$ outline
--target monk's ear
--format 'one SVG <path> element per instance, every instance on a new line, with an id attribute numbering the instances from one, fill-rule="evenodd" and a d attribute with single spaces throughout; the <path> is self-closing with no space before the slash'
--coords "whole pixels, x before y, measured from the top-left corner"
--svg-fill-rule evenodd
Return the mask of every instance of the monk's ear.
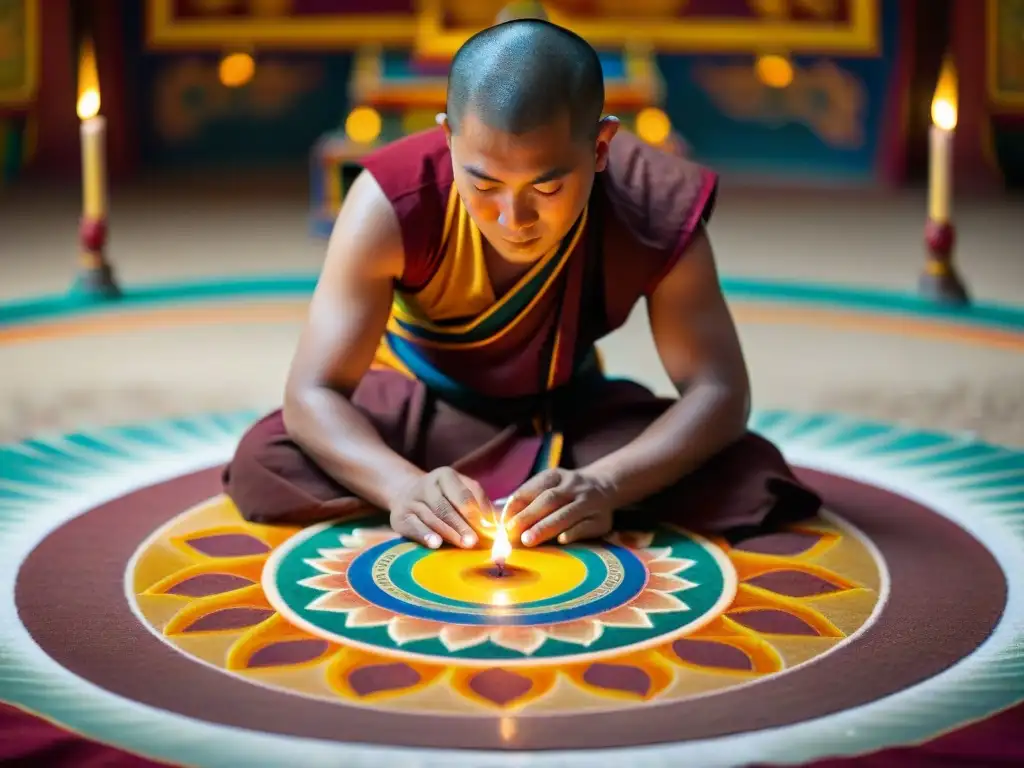
<path id="1" fill-rule="evenodd" d="M 596 170 L 599 172 L 604 171 L 607 166 L 610 143 L 618 131 L 620 123 L 617 117 L 609 115 L 605 117 L 600 121 L 598 134 L 596 144 Z"/>
<path id="2" fill-rule="evenodd" d="M 451 139 L 451 129 L 447 118 L 447 114 L 442 112 L 437 114 L 435 117 L 435 122 L 442 127 L 445 133 L 447 141 L 450 147 Z"/>

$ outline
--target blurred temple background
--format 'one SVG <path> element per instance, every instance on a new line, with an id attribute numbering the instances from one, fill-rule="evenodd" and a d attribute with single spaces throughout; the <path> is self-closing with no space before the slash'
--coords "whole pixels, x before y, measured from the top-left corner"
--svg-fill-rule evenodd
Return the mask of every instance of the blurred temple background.
<path id="1" fill-rule="evenodd" d="M 1024 764 L 1024 0 L 333 0 L 0 0 L 0 764 L 54 768 L 167 766 L 532 768 L 783 765 L 823 768 Z M 463 40 L 498 19 L 543 14 L 583 35 L 599 51 L 606 78 L 606 109 L 653 146 L 712 167 L 721 177 L 708 235 L 751 378 L 751 429 L 767 437 L 825 501 L 822 516 L 776 530 L 742 530 L 700 541 L 632 516 L 614 558 L 587 549 L 516 551 L 511 579 L 478 558 L 486 549 L 423 551 L 368 530 L 249 524 L 222 494 L 221 470 L 252 423 L 282 404 L 284 385 L 338 211 L 367 151 L 433 125 L 444 104 L 448 61 Z M 641 299 L 623 326 L 598 343 L 607 374 L 674 397 Z M 400 408 L 441 421 L 452 416 L 422 388 Z M 702 517 L 711 505 L 698 482 L 677 511 Z M 291 453 L 275 433 L 259 472 Z M 720 490 L 737 499 L 749 488 L 725 468 Z M 415 430 L 391 429 L 389 439 L 420 451 Z M 597 433 L 627 431 L 587 410 Z"/>
<path id="2" fill-rule="evenodd" d="M 225 168 L 304 163 L 312 151 L 314 175 L 381 142 L 430 125 L 443 104 L 446 60 L 469 34 L 492 22 L 504 3 L 481 0 L 1 0 L 0 5 L 0 135 L 6 181 L 24 173 L 75 174 L 78 167 L 76 99 L 83 46 L 94 45 L 103 107 L 110 131 L 110 171 L 117 176 L 163 167 Z M 546 4 L 550 18 L 579 32 L 600 49 L 608 81 L 609 109 L 654 144 L 672 142 L 725 173 L 741 177 L 829 184 L 896 185 L 924 179 L 930 105 L 945 56 L 954 64 L 960 85 L 955 168 L 962 179 L 1019 185 L 1023 178 L 1024 4 L 1011 0 L 554 0 Z"/>
<path id="3" fill-rule="evenodd" d="M 712 234 L 727 293 L 739 318 L 760 404 L 829 407 L 1018 439 L 1020 357 L 967 365 L 964 356 L 983 354 L 969 345 L 948 356 L 940 342 L 828 331 L 811 322 L 752 316 L 743 302 L 768 298 L 791 309 L 802 300 L 787 287 L 798 282 L 819 299 L 832 302 L 832 289 L 894 291 L 941 312 L 1024 300 L 1024 227 L 1019 190 L 1024 183 L 1024 0 L 556 0 L 505 4 L 499 0 L 0 0 L 0 302 L 66 294 L 69 286 L 101 299 L 131 286 L 285 275 L 312 281 L 323 259 L 325 240 L 363 154 L 402 135 L 431 127 L 444 102 L 447 61 L 467 36 L 505 15 L 543 14 L 581 34 L 599 50 L 607 80 L 607 110 L 651 144 L 711 166 L 723 179 Z M 39 426 L 126 418 L 127 403 L 141 399 L 136 411 L 192 409 L 183 391 L 209 402 L 275 403 L 297 330 L 281 327 L 278 345 L 252 361 L 263 373 L 203 354 L 202 387 L 183 367 L 194 355 L 176 352 L 145 369 L 129 368 L 124 345 L 113 345 L 101 388 L 82 383 L 80 412 L 69 415 L 68 383 L 54 372 L 42 387 L 35 372 L 5 383 L 17 403 L 0 434 L 26 435 Z M 640 322 L 609 340 L 611 366 L 670 392 Z M 46 371 L 79 356 L 37 352 Z M 110 407 L 98 405 L 105 391 L 149 393 L 111 397 Z M 834 365 L 823 370 L 817 363 L 826 352 Z"/>

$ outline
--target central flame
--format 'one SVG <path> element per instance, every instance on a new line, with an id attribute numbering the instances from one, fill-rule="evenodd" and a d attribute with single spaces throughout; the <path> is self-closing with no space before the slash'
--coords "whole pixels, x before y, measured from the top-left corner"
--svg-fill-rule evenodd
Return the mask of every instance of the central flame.
<path id="1" fill-rule="evenodd" d="M 98 90 L 91 89 L 84 92 L 79 98 L 76 105 L 76 111 L 80 119 L 87 120 L 94 118 L 98 115 L 100 107 L 100 96 Z"/>
<path id="2" fill-rule="evenodd" d="M 493 544 L 491 550 L 491 560 L 497 564 L 504 565 L 512 550 L 511 544 L 503 520 L 499 520 L 496 527 Z"/>
<path id="3" fill-rule="evenodd" d="M 88 120 L 97 116 L 99 112 L 101 103 L 97 65 L 95 51 L 91 42 L 87 40 L 83 44 L 81 51 L 78 70 L 78 97 L 76 105 L 77 116 L 82 120 Z"/>
<path id="4" fill-rule="evenodd" d="M 939 128 L 946 131 L 951 131 L 956 128 L 958 120 L 958 80 L 955 66 L 951 58 L 947 57 L 943 63 L 931 106 L 931 115 L 933 123 Z"/>

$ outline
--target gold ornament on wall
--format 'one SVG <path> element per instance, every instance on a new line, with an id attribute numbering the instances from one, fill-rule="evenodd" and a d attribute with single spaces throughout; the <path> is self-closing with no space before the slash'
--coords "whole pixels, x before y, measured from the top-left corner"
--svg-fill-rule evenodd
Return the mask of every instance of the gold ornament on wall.
<path id="1" fill-rule="evenodd" d="M 834 18 L 838 14 L 839 8 L 839 0 L 748 0 L 749 7 L 757 14 L 772 19 L 783 19 L 790 18 L 797 10 L 820 19 Z"/>
<path id="2" fill-rule="evenodd" d="M 190 5 L 198 13 L 217 16 L 236 11 L 243 11 L 256 17 L 276 17 L 287 16 L 293 10 L 294 0 L 191 0 Z"/>
<path id="3" fill-rule="evenodd" d="M 211 15 L 219 15 L 233 11 L 240 7 L 240 0 L 190 0 L 189 7 L 197 13 Z"/>
<path id="4" fill-rule="evenodd" d="M 595 0 L 594 5 L 599 12 L 604 15 L 618 17 L 658 17 L 671 18 L 676 16 L 688 6 L 688 0 Z"/>
<path id="5" fill-rule="evenodd" d="M 254 16 L 273 17 L 288 16 L 293 9 L 293 0 L 250 0 L 249 5 L 250 11 Z"/>

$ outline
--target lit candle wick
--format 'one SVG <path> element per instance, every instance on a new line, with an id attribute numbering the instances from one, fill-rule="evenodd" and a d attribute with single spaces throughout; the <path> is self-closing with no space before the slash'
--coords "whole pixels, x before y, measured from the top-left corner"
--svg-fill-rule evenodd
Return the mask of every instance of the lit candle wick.
<path id="1" fill-rule="evenodd" d="M 497 529 L 493 545 L 491 551 L 491 558 L 497 567 L 499 575 L 504 575 L 504 568 L 511 551 L 511 545 L 506 531 L 503 525 L 499 525 Z"/>
<path id="2" fill-rule="evenodd" d="M 495 526 L 495 532 L 494 539 L 491 550 L 491 559 L 495 563 L 497 570 L 499 576 L 503 576 L 506 563 L 512 549 L 504 521 L 504 508 Z"/>

